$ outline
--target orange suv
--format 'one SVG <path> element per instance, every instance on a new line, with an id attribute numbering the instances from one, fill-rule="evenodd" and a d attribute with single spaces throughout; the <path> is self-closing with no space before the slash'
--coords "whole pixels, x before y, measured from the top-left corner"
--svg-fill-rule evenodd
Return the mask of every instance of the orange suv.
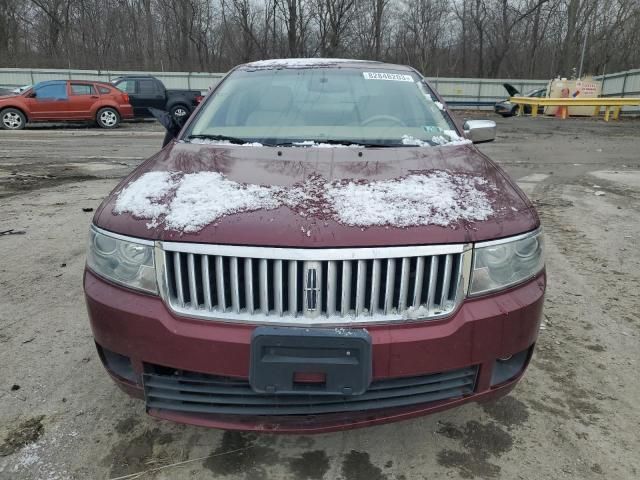
<path id="1" fill-rule="evenodd" d="M 66 80 L 52 80 L 38 83 L 31 88 L 20 94 L 0 98 L 0 125 L 2 129 L 16 130 L 24 128 L 27 122 L 52 121 L 94 121 L 102 128 L 116 128 L 122 119 L 133 119 L 133 111 L 127 94 L 106 83 L 86 81 Z"/>

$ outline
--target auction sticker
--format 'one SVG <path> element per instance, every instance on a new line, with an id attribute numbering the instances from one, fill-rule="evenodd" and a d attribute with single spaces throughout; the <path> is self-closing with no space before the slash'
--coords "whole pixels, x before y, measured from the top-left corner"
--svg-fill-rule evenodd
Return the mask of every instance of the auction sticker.
<path id="1" fill-rule="evenodd" d="M 414 78 L 410 75 L 393 73 L 381 72 L 363 72 L 364 78 L 370 80 L 386 80 L 395 81 L 414 82 Z"/>

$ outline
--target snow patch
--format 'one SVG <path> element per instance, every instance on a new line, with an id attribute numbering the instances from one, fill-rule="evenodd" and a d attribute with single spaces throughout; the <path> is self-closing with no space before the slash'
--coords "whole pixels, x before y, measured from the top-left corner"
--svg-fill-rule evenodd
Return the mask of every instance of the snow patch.
<path id="1" fill-rule="evenodd" d="M 115 214 L 129 213 L 138 218 L 150 219 L 147 228 L 153 228 L 163 224 L 166 229 L 188 232 L 195 232 L 227 215 L 258 210 L 270 210 L 286 206 L 302 217 L 332 219 L 343 224 L 362 227 L 379 226 L 404 227 L 426 225 L 452 226 L 459 221 L 473 222 L 487 219 L 494 212 L 488 194 L 493 188 L 483 178 L 467 174 L 434 170 L 393 179 L 368 182 L 363 180 L 338 180 L 330 182 L 319 175 L 311 175 L 303 182 L 287 187 L 237 183 L 216 172 L 203 172 L 187 174 L 167 173 L 161 178 L 156 171 L 142 175 L 119 194 L 114 209 Z M 302 235 L 311 236 L 311 228 L 301 227 Z M 159 206 L 160 198 L 164 203 Z"/>
<path id="2" fill-rule="evenodd" d="M 182 178 L 171 202 L 165 220 L 166 226 L 172 229 L 188 232 L 198 231 L 203 227 L 226 215 L 263 209 L 267 210 L 276 208 L 281 204 L 273 195 L 272 188 L 251 184 L 242 184 L 229 180 L 221 174 L 216 172 L 201 172 L 186 175 Z"/>
<path id="3" fill-rule="evenodd" d="M 440 134 L 432 136 L 431 141 L 432 142 L 439 146 L 462 145 L 470 144 L 473 143 L 469 140 L 459 136 L 454 130 L 443 130 Z M 422 140 L 409 135 L 403 135 L 401 139 L 402 144 L 423 147 L 429 147 L 432 145 L 427 141 Z"/>
<path id="4" fill-rule="evenodd" d="M 448 226 L 460 220 L 472 221 L 485 220 L 494 212 L 485 192 L 477 188 L 486 184 L 486 180 L 479 177 L 452 175 L 446 172 L 438 171 L 427 174 L 415 174 L 399 179 L 358 184 L 354 182 L 328 187 L 326 193 L 339 221 L 344 224 L 356 226 L 389 225 L 404 227 L 423 225 L 433 225 Z"/>
<path id="5" fill-rule="evenodd" d="M 456 131 L 452 130 L 444 130 L 441 135 L 437 135 L 431 138 L 433 142 L 439 145 L 461 145 L 472 144 L 471 140 L 464 138 L 459 136 Z"/>
<path id="6" fill-rule="evenodd" d="M 402 136 L 401 141 L 403 145 L 408 145 L 424 147 L 431 147 L 430 143 L 414 137 L 410 135 L 404 135 Z"/>
<path id="7" fill-rule="evenodd" d="M 194 144 L 217 145 L 225 145 L 223 146 L 232 145 L 250 147 L 263 147 L 263 144 L 256 142 L 249 142 L 242 144 L 233 143 L 227 140 L 218 140 L 203 138 L 193 138 L 189 139 L 189 143 Z"/>
<path id="8" fill-rule="evenodd" d="M 124 190 L 119 193 L 114 210 L 116 214 L 127 212 L 139 217 L 154 219 L 162 215 L 167 213 L 168 204 L 162 200 L 176 187 L 176 175 L 170 172 L 150 172 L 143 175 L 145 181 L 135 181 L 129 184 Z"/>
<path id="9" fill-rule="evenodd" d="M 257 61 L 245 64 L 244 67 L 255 68 L 303 68 L 315 66 L 333 65 L 340 63 L 365 62 L 367 60 L 358 60 L 335 58 L 287 58 L 283 59 L 273 59 Z"/>
<path id="10" fill-rule="evenodd" d="M 294 147 L 304 147 L 327 148 L 362 148 L 362 145 L 356 144 L 348 144 L 350 145 L 344 144 L 324 143 L 320 143 L 310 140 L 306 140 L 298 142 L 293 142 Z"/>

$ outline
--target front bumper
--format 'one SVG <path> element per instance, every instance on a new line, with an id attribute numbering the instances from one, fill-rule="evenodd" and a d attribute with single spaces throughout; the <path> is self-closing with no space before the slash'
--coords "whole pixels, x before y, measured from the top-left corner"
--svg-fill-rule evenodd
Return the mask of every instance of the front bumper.
<path id="1" fill-rule="evenodd" d="M 415 417 L 472 401 L 488 400 L 508 393 L 523 374 L 535 343 L 542 311 L 545 277 L 543 273 L 527 283 L 494 295 L 465 301 L 453 315 L 445 319 L 383 326 L 378 325 L 367 328 L 372 340 L 373 382 L 385 383 L 393 379 L 414 377 L 418 378 L 463 369 L 475 369 L 475 378 L 471 388 L 457 396 L 414 404 L 336 413 L 277 415 L 271 410 L 265 415 L 235 413 L 231 414 L 184 411 L 149 407 L 150 415 L 181 422 L 228 429 L 277 431 L 282 432 L 321 432 L 369 425 Z M 113 352 L 129 358 L 133 369 L 130 380 L 126 380 L 111 369 L 107 369 L 118 385 L 129 394 L 141 398 L 145 396 L 142 377 L 160 369 L 178 374 L 189 372 L 245 383 L 249 375 L 251 336 L 255 326 L 179 318 L 170 313 L 160 298 L 133 292 L 110 284 L 87 270 L 84 283 L 87 306 L 95 339 L 104 361 L 103 351 Z M 507 380 L 498 382 L 491 377 L 497 360 L 519 354 L 527 356 L 520 369 Z"/>

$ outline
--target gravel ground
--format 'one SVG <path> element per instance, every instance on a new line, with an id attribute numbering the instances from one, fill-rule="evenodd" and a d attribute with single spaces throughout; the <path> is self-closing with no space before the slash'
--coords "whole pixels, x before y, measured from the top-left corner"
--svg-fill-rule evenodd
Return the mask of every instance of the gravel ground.
<path id="1" fill-rule="evenodd" d="M 508 170 L 538 205 L 546 232 L 549 283 L 545 317 L 537 350 L 527 375 L 511 395 L 495 403 L 471 405 L 412 421 L 318 436 L 277 436 L 234 433 L 172 424 L 145 416 L 142 402 L 131 400 L 112 384 L 97 359 L 80 289 L 87 233 L 93 210 L 120 178 L 159 148 L 163 133 L 154 123 L 127 124 L 115 131 L 70 127 L 38 127 L 19 132 L 0 132 L 0 233 L 0 259 L 0 479 L 176 479 L 180 478 L 374 480 L 457 478 L 529 479 L 533 478 L 632 479 L 640 477 L 640 384 L 637 373 L 640 361 L 640 244 L 640 121 L 631 119 L 608 123 L 587 119 L 498 118 L 498 141 L 480 147 Z"/>

